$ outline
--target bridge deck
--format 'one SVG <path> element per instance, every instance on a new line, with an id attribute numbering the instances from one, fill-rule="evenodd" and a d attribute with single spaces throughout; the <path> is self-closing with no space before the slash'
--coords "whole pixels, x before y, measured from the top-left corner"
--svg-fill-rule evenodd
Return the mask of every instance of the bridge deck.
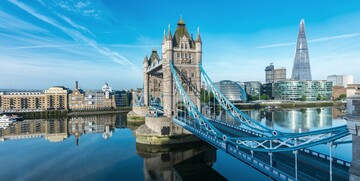
<path id="1" fill-rule="evenodd" d="M 178 124 L 207 142 L 239 159 L 273 178 L 283 180 L 296 180 L 295 155 L 291 152 L 286 152 L 272 153 L 273 166 L 271 166 L 269 153 L 263 152 L 255 152 L 251 157 L 251 152 L 245 149 L 239 148 L 235 145 L 220 140 L 204 131 L 196 129 L 196 126 L 186 124 L 180 121 L 174 121 Z M 298 152 L 297 157 L 297 179 L 302 180 L 330 180 L 330 171 L 329 160 L 304 152 Z M 332 180 L 349 180 L 348 168 L 349 169 L 348 165 L 334 161 L 332 165 Z M 247 136 L 245 137 L 253 136 L 254 133 L 242 131 L 238 128 L 226 126 L 218 122 L 210 120 L 216 128 L 231 136 Z M 317 173 L 313 173 L 315 169 Z"/>

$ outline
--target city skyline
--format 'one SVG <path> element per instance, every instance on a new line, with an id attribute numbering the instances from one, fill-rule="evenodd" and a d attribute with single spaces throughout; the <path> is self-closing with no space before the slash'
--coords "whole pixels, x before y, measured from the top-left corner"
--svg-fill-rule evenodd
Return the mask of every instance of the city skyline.
<path id="1" fill-rule="evenodd" d="M 177 20 L 182 16 L 190 32 L 196 33 L 199 26 L 203 43 L 203 66 L 215 82 L 225 79 L 237 81 L 247 81 L 256 80 L 265 82 L 264 67 L 273 62 L 276 67 L 287 67 L 287 75 L 291 75 L 291 70 L 294 58 L 299 21 L 303 18 L 306 22 L 306 29 L 313 80 L 325 80 L 328 75 L 337 74 L 350 74 L 354 76 L 354 82 L 360 81 L 357 65 L 360 59 L 360 25 L 357 20 L 360 16 L 360 3 L 356 1 L 347 1 L 317 2 L 305 1 L 301 4 L 278 1 L 274 2 L 262 1 L 262 3 L 228 2 L 223 3 L 182 1 L 176 2 L 169 9 L 166 1 L 149 2 L 145 1 L 131 2 L 95 1 L 38 1 L 29 3 L 25 1 L 10 0 L 0 2 L 0 62 L 4 71 L 0 71 L 0 89 L 43 89 L 56 85 L 72 88 L 75 80 L 81 81 L 84 89 L 93 89 L 107 81 L 115 89 L 127 89 L 142 87 L 142 64 L 144 56 L 150 55 L 152 48 L 156 48 L 160 53 L 163 31 L 170 23 L 172 32 L 175 31 Z"/>

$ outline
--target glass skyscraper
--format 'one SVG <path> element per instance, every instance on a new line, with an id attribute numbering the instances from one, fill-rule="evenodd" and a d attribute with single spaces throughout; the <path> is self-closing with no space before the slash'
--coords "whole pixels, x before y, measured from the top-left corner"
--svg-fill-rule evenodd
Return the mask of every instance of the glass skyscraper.
<path id="1" fill-rule="evenodd" d="M 300 23 L 300 26 L 297 41 L 295 56 L 292 73 L 292 75 L 291 79 L 294 80 L 307 81 L 312 80 L 310 65 L 306 36 L 305 31 L 305 24 L 303 18 Z"/>

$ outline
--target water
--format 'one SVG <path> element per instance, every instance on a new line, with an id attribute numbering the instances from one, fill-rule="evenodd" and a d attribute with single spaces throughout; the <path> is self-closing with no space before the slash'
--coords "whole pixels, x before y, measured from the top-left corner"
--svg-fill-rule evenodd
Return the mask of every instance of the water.
<path id="1" fill-rule="evenodd" d="M 80 117 L 74 117 L 67 119 L 27 120 L 17 122 L 9 128 L 0 130 L 0 155 L 0 180 L 85 180 L 173 180 L 179 178 L 185 180 L 271 180 L 246 164 L 223 152 L 215 149 L 205 143 L 185 144 L 170 146 L 149 146 L 136 144 L 133 132 L 138 126 L 127 123 L 125 114 L 112 115 L 101 115 Z M 330 116 L 335 112 L 330 108 L 320 108 L 319 112 L 316 107 L 304 110 L 286 110 L 268 113 L 257 110 L 246 112 L 265 125 L 284 131 L 302 132 L 344 124 L 344 120 Z M 288 117 L 297 114 L 295 122 Z M 351 152 L 351 148 L 347 147 L 343 149 Z"/>
<path id="2" fill-rule="evenodd" d="M 16 180 L 21 181 L 34 180 L 39 181 L 44 180 L 87 180 L 170 180 L 175 176 L 188 180 L 209 180 L 213 179 L 220 180 L 235 180 L 247 177 L 257 180 L 270 180 L 252 168 L 221 151 L 217 150 L 205 143 L 185 144 L 174 146 L 165 146 L 157 147 L 136 144 L 133 131 L 138 126 L 127 124 L 125 114 L 117 115 L 103 115 L 80 117 L 75 117 L 67 119 L 27 120 L 14 123 L 11 127 L 0 131 L 1 140 L 0 147 L 0 180 Z M 239 169 L 247 175 L 239 172 Z"/>

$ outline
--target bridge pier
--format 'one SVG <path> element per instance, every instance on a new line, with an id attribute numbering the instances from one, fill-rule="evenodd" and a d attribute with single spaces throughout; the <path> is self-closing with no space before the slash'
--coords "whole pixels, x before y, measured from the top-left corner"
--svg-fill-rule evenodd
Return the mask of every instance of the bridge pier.
<path id="1" fill-rule="evenodd" d="M 144 123 L 145 119 L 145 117 L 149 109 L 149 107 L 147 106 L 133 106 L 131 111 L 127 114 L 127 121 L 131 123 Z"/>
<path id="2" fill-rule="evenodd" d="M 352 181 L 356 181 L 360 180 L 360 96 L 356 94 L 356 96 L 348 98 L 347 101 L 348 114 L 347 117 L 347 126 L 349 130 L 349 131 L 352 135 L 352 161 L 351 166 L 349 170 L 349 180 Z"/>
<path id="3" fill-rule="evenodd" d="M 168 117 L 162 116 L 164 117 L 145 117 L 145 124 L 141 125 L 135 132 L 136 138 L 136 142 L 141 144 L 154 145 L 165 145 L 183 143 L 196 142 L 201 140 L 172 121 L 172 117 Z"/>

